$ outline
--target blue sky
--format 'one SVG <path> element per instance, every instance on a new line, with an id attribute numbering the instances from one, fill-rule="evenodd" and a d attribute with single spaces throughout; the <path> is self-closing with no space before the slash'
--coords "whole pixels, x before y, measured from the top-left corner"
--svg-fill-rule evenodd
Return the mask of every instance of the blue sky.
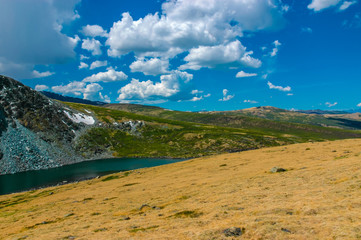
<path id="1" fill-rule="evenodd" d="M 35 89 L 55 92 L 64 95 L 116 103 L 123 102 L 157 105 L 165 108 L 189 111 L 210 110 L 230 110 L 261 106 L 272 106 L 289 109 L 352 109 L 361 107 L 361 3 L 357 0 L 309 0 L 305 1 L 257 0 L 182 0 L 165 1 L 139 0 L 127 1 L 67 0 L 33 0 L 0 0 L 0 73 L 14 78 Z"/>

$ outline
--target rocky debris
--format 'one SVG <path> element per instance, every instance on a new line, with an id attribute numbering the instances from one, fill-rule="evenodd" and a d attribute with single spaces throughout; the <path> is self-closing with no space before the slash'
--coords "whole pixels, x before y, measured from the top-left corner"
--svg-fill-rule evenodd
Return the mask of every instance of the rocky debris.
<path id="1" fill-rule="evenodd" d="M 274 167 L 269 171 L 272 173 L 284 172 L 288 170 L 285 169 L 280 167 Z"/>
<path id="2" fill-rule="evenodd" d="M 65 107 L 61 103 L 52 100 L 13 79 L 0 75 L 0 174 L 14 173 L 22 171 L 45 169 L 82 161 L 85 159 L 75 152 L 73 143 L 78 132 L 85 127 L 85 123 L 75 123 L 67 117 L 64 111 Z"/>
<path id="3" fill-rule="evenodd" d="M 145 126 L 145 122 L 141 121 L 126 121 L 122 122 L 115 122 L 111 125 L 113 126 L 108 126 L 110 127 L 118 129 L 122 131 L 124 131 L 134 135 L 140 135 L 139 130 L 141 128 Z"/>
<path id="4" fill-rule="evenodd" d="M 237 227 L 232 227 L 227 229 L 226 229 L 222 232 L 224 233 L 226 237 L 237 237 L 242 235 L 244 231 L 245 230 Z"/>
<path id="5" fill-rule="evenodd" d="M 64 141 L 71 142 L 75 136 L 74 131 L 78 130 L 81 126 L 81 125 L 75 123 L 68 118 L 63 111 L 63 105 L 46 97 L 34 90 L 13 79 L 0 75 L 0 103 L 4 111 L 8 124 L 11 124 L 14 128 L 16 127 L 15 120 L 25 127 L 39 134 L 44 140 L 49 142 L 58 141 Z"/>
<path id="6" fill-rule="evenodd" d="M 291 231 L 285 228 L 281 228 L 281 231 L 289 233 L 291 233 Z"/>
<path id="7" fill-rule="evenodd" d="M 120 216 L 120 219 L 123 220 L 130 220 L 130 217 L 128 216 Z"/>
<path id="8" fill-rule="evenodd" d="M 35 133 L 26 128 L 16 121 L 15 120 L 16 128 L 8 126 L 7 130 L 3 132 L 0 138 L 0 152 L 2 152 L 3 156 L 0 162 L 0 175 L 25 171 L 30 170 L 37 170 L 58 167 L 62 165 L 81 161 L 82 159 L 78 157 L 70 145 L 65 145 L 57 146 L 56 144 L 47 142 L 42 139 Z"/>
<path id="9" fill-rule="evenodd" d="M 143 211 L 151 208 L 148 204 L 144 204 L 138 209 L 141 211 Z"/>

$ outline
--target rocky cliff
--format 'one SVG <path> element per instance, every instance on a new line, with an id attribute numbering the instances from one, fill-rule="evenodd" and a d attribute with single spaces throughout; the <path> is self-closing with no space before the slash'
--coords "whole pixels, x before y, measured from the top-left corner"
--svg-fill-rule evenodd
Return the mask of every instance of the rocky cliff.
<path id="1" fill-rule="evenodd" d="M 76 134 L 87 126 L 81 122 L 77 123 L 70 117 L 77 113 L 65 107 L 58 102 L 51 100 L 39 93 L 13 79 L 0 75 L 0 174 L 14 173 L 19 171 L 43 169 L 81 161 L 85 160 L 73 150 L 72 144 L 76 137 Z"/>

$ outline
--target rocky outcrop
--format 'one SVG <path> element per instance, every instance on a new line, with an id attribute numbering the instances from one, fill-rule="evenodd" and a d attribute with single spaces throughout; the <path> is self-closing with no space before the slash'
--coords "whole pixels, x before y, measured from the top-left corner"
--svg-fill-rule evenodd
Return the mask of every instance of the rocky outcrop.
<path id="1" fill-rule="evenodd" d="M 82 123 L 76 123 L 65 114 L 64 106 L 58 102 L 48 98 L 17 81 L 13 79 L 0 75 L 0 174 L 12 173 L 29 170 L 34 170 L 60 166 L 66 164 L 78 162 L 84 160 L 80 155 L 76 153 L 72 146 L 77 133 L 86 125 Z"/>
<path id="2" fill-rule="evenodd" d="M 111 157 L 112 153 L 109 149 L 110 146 L 104 149 L 96 146 L 95 151 L 87 151 L 86 155 L 82 148 L 76 147 L 79 138 L 93 128 L 108 129 L 116 129 L 133 135 L 140 136 L 140 130 L 144 125 L 144 121 L 129 121 L 109 123 L 107 124 L 101 123 L 94 117 L 90 111 L 80 112 L 69 107 L 55 100 L 49 98 L 13 79 L 0 75 L 0 174 L 14 173 L 23 171 L 45 169 L 74 163 L 82 161 L 86 159 L 94 159 L 104 157 Z"/>

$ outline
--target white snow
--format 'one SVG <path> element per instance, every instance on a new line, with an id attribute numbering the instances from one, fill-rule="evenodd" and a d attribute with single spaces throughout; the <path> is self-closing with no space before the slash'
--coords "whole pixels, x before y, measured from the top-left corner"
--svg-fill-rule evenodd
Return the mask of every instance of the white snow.
<path id="1" fill-rule="evenodd" d="M 86 109 L 83 110 L 90 114 L 92 113 L 92 112 Z"/>
<path id="2" fill-rule="evenodd" d="M 95 122 L 94 118 L 91 116 L 86 115 L 81 113 L 70 114 L 69 112 L 65 111 L 64 112 L 70 120 L 71 119 L 73 122 L 78 123 L 84 123 L 88 125 L 93 125 Z"/>

